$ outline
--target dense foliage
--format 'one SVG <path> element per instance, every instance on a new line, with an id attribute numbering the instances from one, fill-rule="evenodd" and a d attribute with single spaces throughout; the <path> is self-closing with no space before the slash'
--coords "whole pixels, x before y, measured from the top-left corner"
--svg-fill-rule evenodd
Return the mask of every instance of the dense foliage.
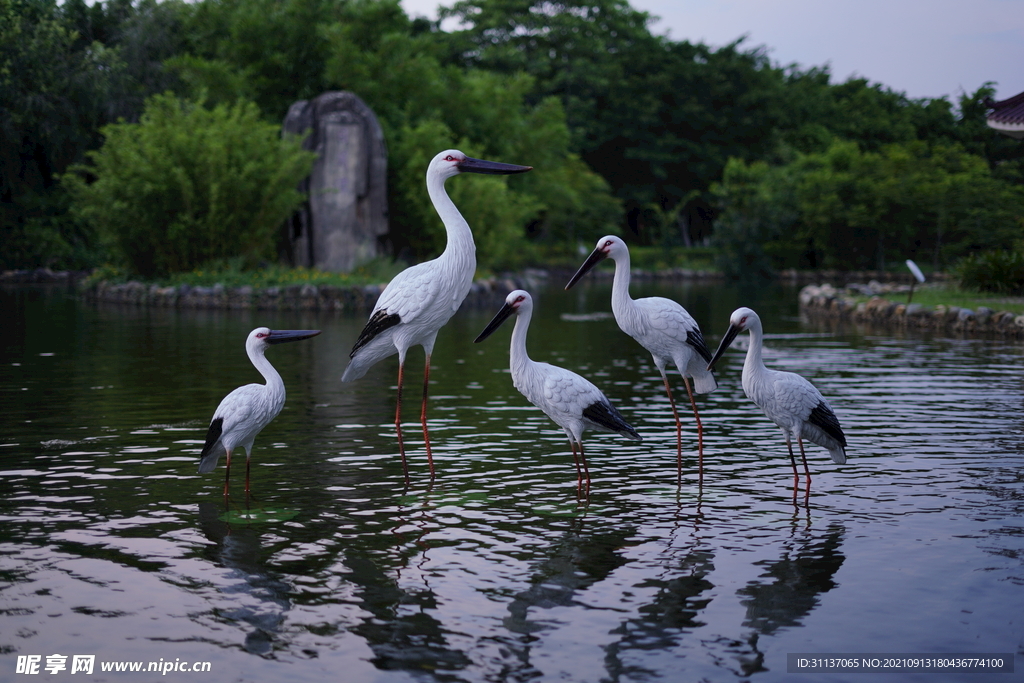
<path id="1" fill-rule="evenodd" d="M 311 170 L 314 154 L 302 150 L 298 141 L 280 138 L 277 126 L 261 121 L 255 104 L 241 102 L 209 109 L 167 94 L 150 99 L 138 124 L 121 123 L 104 126 L 105 145 L 90 154 L 91 167 L 77 167 L 65 178 L 80 216 L 97 228 L 101 237 L 133 272 L 149 277 L 190 270 L 212 260 L 240 256 L 254 265 L 263 259 L 273 259 L 279 227 L 303 199 L 295 187 Z M 96 176 L 94 182 L 85 182 L 86 173 Z"/>
<path id="2" fill-rule="evenodd" d="M 1001 249 L 970 254 L 957 265 L 955 272 L 961 287 L 965 289 L 1016 295 L 1024 295 L 1024 251 L 1007 251 Z"/>
<path id="3" fill-rule="evenodd" d="M 86 0 L 0 0 L 0 267 L 93 265 L 127 251 L 108 251 L 114 231 L 97 198 L 138 203 L 132 178 L 99 169 L 104 152 L 92 157 L 92 176 L 126 185 L 91 191 L 55 181 L 72 164 L 89 163 L 88 151 L 131 137 L 126 131 L 140 122 L 148 98 L 170 90 L 178 103 L 202 101 L 207 110 L 253 101 L 263 121 L 278 128 L 290 104 L 331 89 L 352 89 L 378 113 L 389 146 L 390 239 L 395 254 L 417 259 L 435 255 L 444 235 L 422 187 L 426 161 L 441 148 L 458 147 L 472 155 L 535 166 L 521 177 L 462 177 L 447 186 L 477 234 L 482 266 L 521 266 L 540 254 L 620 230 L 635 244 L 664 248 L 716 246 L 722 267 L 739 275 L 790 267 L 876 268 L 911 258 L 946 269 L 966 255 L 990 249 L 1012 250 L 1024 231 L 1024 145 L 986 128 L 986 99 L 996 93 L 987 83 L 953 103 L 944 98 L 916 100 L 860 78 L 833 84 L 827 69 L 772 65 L 765 49 L 738 42 L 718 48 L 651 33 L 650 16 L 619 0 L 457 0 L 441 14 L 461 21 L 454 32 L 404 14 L 397 0 L 116 0 L 86 4 Z M 181 268 L 180 254 L 140 269 Z M 261 252 L 265 234 L 247 236 L 249 253 Z M 159 232 L 146 238 L 154 246 L 163 238 Z M 167 125 L 193 125 L 170 117 Z"/>
<path id="4" fill-rule="evenodd" d="M 1024 185 L 1001 182 L 983 158 L 967 153 L 961 145 L 916 141 L 886 144 L 875 151 L 864 150 L 855 142 L 836 139 L 823 151 L 796 155 L 790 162 L 778 165 L 732 159 L 715 189 L 725 210 L 715 236 L 721 246 L 724 269 L 737 274 L 755 264 L 761 272 L 782 268 L 836 268 L 885 269 L 886 265 L 908 258 L 931 264 L 936 271 L 951 264 L 962 254 L 1011 244 L 1020 237 L 1024 212 Z"/>

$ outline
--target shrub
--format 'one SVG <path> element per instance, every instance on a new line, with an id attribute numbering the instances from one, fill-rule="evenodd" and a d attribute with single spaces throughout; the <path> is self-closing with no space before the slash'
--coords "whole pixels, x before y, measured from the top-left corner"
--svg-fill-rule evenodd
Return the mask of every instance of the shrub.
<path id="1" fill-rule="evenodd" d="M 276 231 L 303 199 L 295 187 L 309 172 L 315 155 L 301 150 L 298 141 L 280 139 L 278 126 L 262 122 L 256 105 L 244 101 L 207 109 L 198 102 L 180 100 L 169 94 L 151 97 L 138 124 L 118 123 L 100 129 L 106 139 L 102 147 L 89 155 L 93 166 L 76 166 L 63 179 L 73 196 L 75 212 L 94 226 L 99 235 L 132 272 L 145 277 L 188 271 L 209 260 L 240 257 L 250 264 L 274 256 Z"/>
<path id="2" fill-rule="evenodd" d="M 973 254 L 961 260 L 954 270 L 962 288 L 967 289 L 1012 294 L 1024 294 L 1024 253 L 1017 251 L 993 250 Z"/>

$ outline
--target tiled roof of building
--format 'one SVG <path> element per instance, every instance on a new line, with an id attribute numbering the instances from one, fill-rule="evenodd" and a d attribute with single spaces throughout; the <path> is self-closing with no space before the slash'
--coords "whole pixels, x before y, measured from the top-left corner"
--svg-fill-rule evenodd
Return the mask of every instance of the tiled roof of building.
<path id="1" fill-rule="evenodd" d="M 1019 139 L 1024 137 L 1024 91 L 1010 98 L 997 102 L 990 102 L 988 106 L 992 110 L 987 117 L 987 124 L 994 129 Z"/>
<path id="2" fill-rule="evenodd" d="M 994 110 L 989 115 L 987 119 L 1005 123 L 1024 123 L 1024 91 L 1008 99 L 992 103 L 991 108 Z"/>

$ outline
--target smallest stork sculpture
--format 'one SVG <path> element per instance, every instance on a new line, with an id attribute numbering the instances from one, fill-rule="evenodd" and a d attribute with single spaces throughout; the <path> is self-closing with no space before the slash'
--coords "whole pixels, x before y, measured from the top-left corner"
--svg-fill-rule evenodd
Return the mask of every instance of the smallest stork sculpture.
<path id="1" fill-rule="evenodd" d="M 582 441 L 583 434 L 587 429 L 617 433 L 633 440 L 642 440 L 634 428 L 628 424 L 601 391 L 588 380 L 569 370 L 549 364 L 531 360 L 527 354 L 526 337 L 532 315 L 533 303 L 531 295 L 523 290 L 515 290 L 508 295 L 504 305 L 475 340 L 477 344 L 488 337 L 513 313 L 517 316 L 511 339 L 510 352 L 510 369 L 514 387 L 564 430 L 569 440 L 578 476 L 578 487 L 585 481 L 589 491 L 590 476 Z"/>
<path id="2" fill-rule="evenodd" d="M 245 492 L 250 491 L 250 457 L 255 437 L 279 414 L 285 404 L 286 392 L 281 376 L 266 358 L 264 354 L 270 345 L 306 339 L 320 334 L 320 330 L 271 330 L 265 327 L 260 327 L 251 331 L 246 340 L 246 349 L 249 359 L 266 380 L 266 384 L 249 384 L 236 388 L 221 401 L 214 413 L 200 457 L 199 473 L 207 473 L 215 469 L 221 455 L 226 454 L 224 496 L 228 495 L 232 452 L 239 446 L 246 450 L 246 465 Z"/>
<path id="3" fill-rule="evenodd" d="M 829 403 L 809 381 L 795 373 L 771 370 L 764 365 L 762 358 L 763 331 L 760 319 L 753 310 L 743 307 L 734 311 L 730 318 L 730 325 L 708 367 L 712 368 L 741 331 L 750 331 L 750 341 L 742 371 L 742 385 L 744 392 L 784 433 L 794 474 L 794 498 L 800 481 L 791 441 L 793 437 L 797 440 L 805 472 L 808 495 L 811 479 L 803 444 L 804 438 L 827 449 L 836 464 L 845 464 L 847 440 Z"/>

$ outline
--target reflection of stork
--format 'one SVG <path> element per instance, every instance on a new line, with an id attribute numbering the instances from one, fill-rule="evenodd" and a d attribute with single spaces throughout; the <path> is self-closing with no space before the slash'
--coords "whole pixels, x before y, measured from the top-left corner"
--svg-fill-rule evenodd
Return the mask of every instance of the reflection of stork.
<path id="1" fill-rule="evenodd" d="M 252 363 L 266 379 L 266 384 L 249 384 L 235 389 L 224 398 L 216 409 L 209 427 L 198 471 L 203 474 L 212 471 L 216 466 L 221 454 L 226 454 L 226 465 L 224 495 L 228 496 L 231 458 L 233 450 L 238 447 L 244 448 L 247 456 L 245 486 L 246 493 L 250 490 L 250 465 L 251 451 L 255 437 L 279 414 L 285 403 L 286 396 L 285 387 L 280 375 L 264 356 L 269 345 L 302 340 L 320 334 L 320 330 L 271 330 L 265 327 L 253 329 L 247 337 L 246 346 L 247 353 Z"/>
<path id="2" fill-rule="evenodd" d="M 836 464 L 846 463 L 846 438 L 834 413 L 826 399 L 808 380 L 794 373 L 770 370 L 764 365 L 762 358 L 762 324 L 755 311 L 744 307 L 733 312 L 730 318 L 730 326 L 708 366 L 712 368 L 740 332 L 750 330 L 750 341 L 742 372 L 742 385 L 745 393 L 784 432 L 794 474 L 794 489 L 799 480 L 791 439 L 797 439 L 809 488 L 811 479 L 802 442 L 804 438 L 827 449 Z"/>
<path id="3" fill-rule="evenodd" d="M 681 424 L 665 369 L 670 361 L 674 364 L 682 376 L 696 421 L 698 434 L 698 458 L 699 478 L 703 478 L 703 437 L 702 426 L 689 380 L 693 378 L 695 392 L 708 393 L 718 388 L 715 378 L 706 366 L 711 356 L 695 320 L 681 305 L 667 298 L 651 297 L 634 300 L 629 296 L 630 263 L 628 247 L 620 238 L 609 235 L 600 239 L 595 249 L 566 286 L 566 291 L 602 260 L 609 257 L 615 262 L 612 296 L 612 311 L 621 330 L 631 336 L 650 352 L 663 380 L 672 408 L 677 430 L 677 473 L 682 478 Z"/>
<path id="4" fill-rule="evenodd" d="M 510 352 L 510 368 L 514 386 L 532 403 L 538 407 L 564 430 L 569 440 L 578 474 L 578 484 L 582 484 L 584 471 L 588 488 L 590 477 L 582 442 L 583 433 L 589 429 L 614 432 L 635 440 L 641 439 L 633 427 L 628 424 L 599 389 L 589 381 L 574 372 L 545 363 L 538 363 L 529 358 L 526 347 L 526 337 L 532 314 L 533 303 L 530 294 L 522 290 L 515 290 L 508 295 L 504 305 L 475 341 L 480 342 L 487 338 L 513 313 L 518 317 L 512 334 Z M 580 449 L 577 460 L 577 444 Z"/>
<path id="5" fill-rule="evenodd" d="M 261 533 L 248 526 L 230 527 L 222 518 L 223 508 L 207 500 L 199 503 L 199 530 L 212 543 L 202 545 L 199 553 L 211 564 L 221 566 L 231 572 L 225 574 L 213 573 L 215 580 L 208 571 L 201 582 L 205 585 L 212 580 L 214 590 L 209 591 L 209 599 L 218 618 L 236 623 L 242 629 L 246 623 L 253 628 L 245 636 L 243 648 L 252 654 L 267 655 L 273 652 L 275 639 L 280 637 L 281 628 L 292 606 L 291 596 L 296 588 L 277 576 L 266 564 L 267 553 L 261 546 Z"/>
<path id="6" fill-rule="evenodd" d="M 438 331 L 458 309 L 468 293 L 476 269 L 475 248 L 471 229 L 443 188 L 446 179 L 463 172 L 486 174 L 510 174 L 530 171 L 531 167 L 473 159 L 456 150 L 448 150 L 437 154 L 429 164 L 426 175 L 428 194 L 446 229 L 448 242 L 446 249 L 438 258 L 412 266 L 398 274 L 383 291 L 350 353 L 351 360 L 342 377 L 343 382 L 361 378 L 373 364 L 397 352 L 399 357 L 399 367 L 395 421 L 404 473 L 408 480 L 408 470 L 401 428 L 401 410 L 404 368 L 407 351 L 411 346 L 422 345 L 425 353 L 425 365 L 421 420 L 431 477 L 434 471 L 426 419 L 430 358 Z"/>
<path id="7" fill-rule="evenodd" d="M 795 548 L 787 548 L 778 560 L 758 562 L 765 570 L 757 579 L 738 591 L 742 605 L 747 609 L 743 625 L 754 629 L 761 634 L 771 634 L 780 628 L 798 626 L 821 602 L 820 595 L 836 587 L 835 576 L 846 559 L 841 547 L 846 530 L 842 525 L 832 524 L 823 532 L 801 534 L 796 537 Z"/>
<path id="8" fill-rule="evenodd" d="M 594 586 L 599 586 L 617 570 L 630 562 L 624 550 L 637 529 L 628 525 L 584 532 L 584 519 L 570 521 L 570 528 L 548 546 L 535 551 L 536 563 L 531 568 L 527 587 L 513 595 L 507 606 L 508 614 L 503 621 L 509 631 L 527 636 L 551 627 L 555 619 L 546 619 L 538 612 L 557 608 L 588 604 L 587 591 Z M 528 676 L 523 675 L 515 680 L 527 680 Z"/>

